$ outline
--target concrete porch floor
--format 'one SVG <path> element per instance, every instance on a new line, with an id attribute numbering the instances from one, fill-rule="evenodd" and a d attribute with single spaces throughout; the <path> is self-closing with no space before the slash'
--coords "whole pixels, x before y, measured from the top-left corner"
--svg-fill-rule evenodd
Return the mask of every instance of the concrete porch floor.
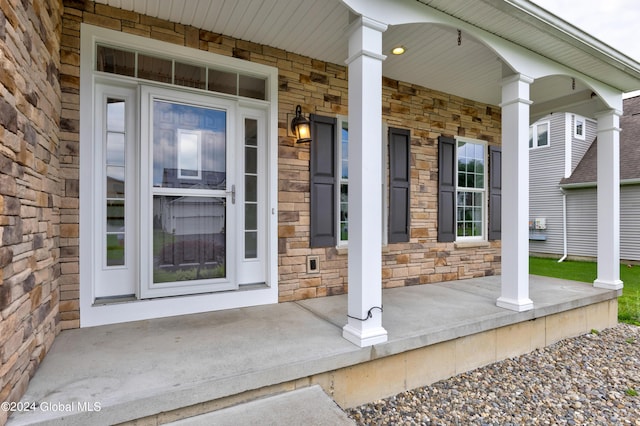
<path id="1" fill-rule="evenodd" d="M 598 289 L 589 284 L 530 276 L 530 296 L 534 303 L 533 311 L 518 313 L 496 307 L 496 300 L 500 293 L 500 277 L 488 277 L 420 286 L 383 290 L 383 325 L 388 333 L 388 342 L 361 349 L 341 337 L 347 310 L 347 295 L 208 313 L 65 331 L 59 335 L 28 387 L 22 402 L 37 402 L 40 408 L 26 412 L 16 412 L 9 419 L 9 425 L 38 424 L 113 424 L 141 419 L 137 424 L 157 424 L 195 415 L 250 399 L 318 384 L 344 408 L 429 383 L 411 380 L 414 373 L 406 354 L 449 343 L 440 356 L 451 367 L 438 369 L 435 362 L 421 360 L 418 368 L 440 370 L 426 373 L 431 382 L 502 359 L 542 347 L 564 338 L 616 325 L 618 291 Z M 404 370 L 397 376 L 400 383 L 392 384 L 396 366 L 386 372 L 391 376 L 374 378 L 384 384 L 376 394 L 363 392 L 357 379 L 386 370 L 377 363 L 388 359 L 400 360 Z M 468 360 L 447 360 L 461 351 L 471 354 Z"/>

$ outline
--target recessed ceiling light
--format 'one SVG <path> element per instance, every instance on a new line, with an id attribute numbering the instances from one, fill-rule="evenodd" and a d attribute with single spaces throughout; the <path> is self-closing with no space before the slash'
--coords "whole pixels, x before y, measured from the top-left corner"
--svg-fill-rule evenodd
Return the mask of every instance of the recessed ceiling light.
<path id="1" fill-rule="evenodd" d="M 393 48 L 392 47 L 391 53 L 395 55 L 401 55 L 405 53 L 406 52 L 406 48 L 403 46 L 397 46 Z"/>

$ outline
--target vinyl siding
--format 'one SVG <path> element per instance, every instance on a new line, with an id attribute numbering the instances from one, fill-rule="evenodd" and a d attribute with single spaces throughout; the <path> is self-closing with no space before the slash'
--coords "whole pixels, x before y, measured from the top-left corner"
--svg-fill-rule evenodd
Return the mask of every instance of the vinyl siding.
<path id="1" fill-rule="evenodd" d="M 640 185 L 626 185 L 621 187 L 620 196 L 620 202 L 621 206 L 620 211 L 620 253 L 621 259 L 628 260 L 640 260 Z"/>
<path id="2" fill-rule="evenodd" d="M 530 240 L 529 245 L 530 252 L 562 255 L 563 251 L 562 196 L 558 183 L 564 176 L 565 152 L 565 114 L 554 114 L 539 121 L 550 121 L 550 146 L 538 148 L 529 150 L 530 178 L 530 198 L 529 219 L 546 218 L 546 230 L 538 232 L 546 237 L 546 241 L 538 241 Z"/>
<path id="3" fill-rule="evenodd" d="M 595 257 L 597 254 L 597 209 L 596 192 L 595 188 L 588 188 L 584 189 L 575 189 L 567 190 L 567 222 L 568 254 L 571 256 L 578 256 Z"/>
<path id="4" fill-rule="evenodd" d="M 570 256 L 597 257 L 597 197 L 595 188 L 587 188 L 583 189 L 573 189 L 568 191 L 567 203 L 568 211 L 568 251 Z M 626 185 L 621 187 L 620 192 L 620 260 L 640 260 L 640 185 Z"/>

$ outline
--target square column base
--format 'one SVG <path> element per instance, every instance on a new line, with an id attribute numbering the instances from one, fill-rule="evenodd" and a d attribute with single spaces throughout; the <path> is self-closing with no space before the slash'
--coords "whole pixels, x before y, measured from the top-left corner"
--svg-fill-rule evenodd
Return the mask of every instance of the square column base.
<path id="1" fill-rule="evenodd" d="M 594 287 L 598 288 L 614 290 L 619 290 L 623 289 L 623 281 L 619 280 L 609 281 L 597 279 L 594 282 Z"/>
<path id="2" fill-rule="evenodd" d="M 343 338 L 360 347 L 365 347 L 374 345 L 380 343 L 385 343 L 388 339 L 387 332 L 383 327 L 379 327 L 368 329 L 358 329 L 348 324 L 343 327 Z"/>
<path id="3" fill-rule="evenodd" d="M 501 297 L 497 299 L 496 305 L 502 308 L 507 309 L 518 312 L 522 312 L 534 309 L 533 301 L 527 298 L 523 299 L 512 299 Z"/>

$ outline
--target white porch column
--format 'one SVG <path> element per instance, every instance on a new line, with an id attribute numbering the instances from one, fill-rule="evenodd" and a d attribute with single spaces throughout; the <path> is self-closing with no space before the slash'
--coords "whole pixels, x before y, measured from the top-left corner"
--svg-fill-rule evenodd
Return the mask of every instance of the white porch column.
<path id="1" fill-rule="evenodd" d="M 382 53 L 382 34 L 388 26 L 364 17 L 360 17 L 351 24 L 349 39 L 348 77 L 349 125 L 349 197 L 348 201 L 349 217 L 348 280 L 348 322 L 343 328 L 343 337 L 362 348 L 387 341 L 387 332 L 382 326 L 382 257 L 381 250 L 382 244 L 381 189 L 382 181 L 381 158 L 382 137 L 381 133 L 382 119 L 382 61 L 386 58 Z"/>
<path id="2" fill-rule="evenodd" d="M 502 270 L 501 283 L 501 295 L 497 300 L 497 306 L 520 312 L 533 309 L 533 303 L 529 297 L 529 270 L 528 265 L 529 243 L 528 237 L 529 187 L 529 111 L 530 107 L 529 90 L 533 79 L 521 74 L 507 76 L 502 82 L 502 165 L 502 204 L 501 233 L 502 243 L 501 266 Z"/>
<path id="3" fill-rule="evenodd" d="M 608 110 L 597 115 L 598 122 L 597 129 L 597 278 L 594 282 L 595 287 L 618 290 L 623 288 L 623 283 L 620 279 L 620 218 L 619 214 L 620 196 L 619 138 L 620 134 L 619 119 L 622 112 L 614 110 Z"/>

